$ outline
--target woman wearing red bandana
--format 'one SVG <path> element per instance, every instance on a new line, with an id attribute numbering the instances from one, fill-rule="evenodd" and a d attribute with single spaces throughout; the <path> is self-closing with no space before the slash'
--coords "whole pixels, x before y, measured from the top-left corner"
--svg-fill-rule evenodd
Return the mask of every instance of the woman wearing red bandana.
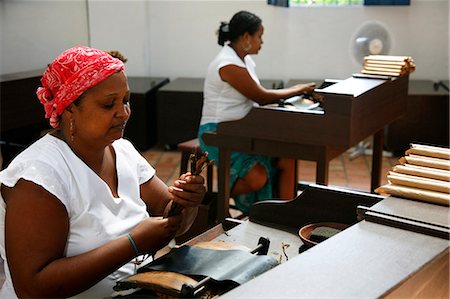
<path id="1" fill-rule="evenodd" d="M 156 176 L 155 171 L 128 141 L 122 138 L 124 129 L 130 114 L 130 93 L 122 62 L 102 51 L 86 47 L 75 47 L 64 52 L 51 63 L 41 79 L 42 85 L 37 91 L 37 95 L 54 130 L 31 145 L 15 158 L 6 169 L 0 172 L 0 228 L 3 233 L 0 239 L 0 253 L 5 262 L 6 279 L 0 294 L 1 298 L 28 297 L 83 297 L 98 298 L 111 296 L 116 281 L 135 273 L 139 263 L 145 255 L 152 254 L 167 245 L 171 239 L 189 228 L 197 213 L 197 208 L 205 193 L 204 178 L 186 173 L 169 188 Z M 183 207 L 181 214 L 169 217 L 162 217 L 170 208 L 172 201 Z"/>

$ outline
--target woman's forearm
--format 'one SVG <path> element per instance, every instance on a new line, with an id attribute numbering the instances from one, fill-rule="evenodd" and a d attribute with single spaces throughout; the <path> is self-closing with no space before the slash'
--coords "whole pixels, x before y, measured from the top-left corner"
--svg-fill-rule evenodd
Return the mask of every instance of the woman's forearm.
<path id="1" fill-rule="evenodd" d="M 30 280 L 18 282 L 13 279 L 16 292 L 19 297 L 38 298 L 60 297 L 63 298 L 70 297 L 80 293 L 90 288 L 129 261 L 136 255 L 132 245 L 126 236 L 123 236 L 102 246 L 77 256 L 60 258 L 53 261 L 34 274 L 34 278 Z"/>

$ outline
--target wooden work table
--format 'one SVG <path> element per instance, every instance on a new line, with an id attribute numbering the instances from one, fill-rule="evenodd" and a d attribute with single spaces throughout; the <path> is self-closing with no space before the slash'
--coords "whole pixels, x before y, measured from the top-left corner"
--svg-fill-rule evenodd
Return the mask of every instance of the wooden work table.
<path id="1" fill-rule="evenodd" d="M 128 77 L 128 82 L 131 94 L 130 102 L 131 104 L 131 115 L 124 132 L 124 136 L 132 141 L 133 144 L 141 151 L 146 150 L 153 146 L 157 143 L 157 126 L 156 95 L 159 89 L 170 81 L 169 78 L 161 77 Z"/>
<path id="2" fill-rule="evenodd" d="M 40 69 L 38 70 L 1 75 L 0 77 L 1 101 L 1 121 L 0 130 L 2 133 L 8 131 L 25 128 L 25 127 L 39 125 L 45 122 L 44 114 L 44 110 L 36 95 L 36 91 L 40 84 L 40 79 L 45 69 Z"/>
<path id="3" fill-rule="evenodd" d="M 0 137 L 1 151 L 3 158 L 3 168 L 7 165 L 13 157 L 25 147 L 40 137 L 41 131 L 50 128 L 50 127 L 44 116 L 45 112 L 36 95 L 37 88 L 41 85 L 40 80 L 45 69 L 39 69 L 30 71 L 7 74 L 0 76 L 0 115 Z"/>
<path id="4" fill-rule="evenodd" d="M 432 298 L 448 298 L 448 272 L 449 244 L 448 240 L 442 239 L 366 221 L 362 221 L 324 242 L 308 250 L 251 281 L 225 294 L 222 298 L 363 298 L 397 297 L 408 298 L 416 296 Z M 447 297 L 441 297 L 445 293 Z M 427 297 L 432 294 L 436 296 Z"/>
<path id="5" fill-rule="evenodd" d="M 316 182 L 324 185 L 328 184 L 328 168 L 329 162 L 363 139 L 373 135 L 374 139 L 373 151 L 371 191 L 380 185 L 381 168 L 384 132 L 384 126 L 401 116 L 405 110 L 409 78 L 406 76 L 391 80 L 368 79 L 362 78 L 348 78 L 323 89 L 316 89 L 316 92 L 324 97 L 322 109 L 316 110 L 295 110 L 282 107 L 264 106 L 254 107 L 243 119 L 220 123 L 216 132 L 206 132 L 202 137 L 206 144 L 219 147 L 218 184 L 218 223 L 224 219 L 229 207 L 229 189 L 230 153 L 234 151 L 311 161 L 317 161 Z"/>
<path id="6" fill-rule="evenodd" d="M 204 78 L 180 77 L 173 80 L 158 90 L 157 95 L 157 116 L 158 138 L 158 143 L 165 146 L 167 149 L 176 148 L 177 144 L 197 137 L 198 129 L 201 117 L 203 104 L 203 98 Z M 261 83 L 264 87 L 276 89 L 283 87 L 283 81 L 276 79 L 262 79 Z"/>
<path id="7" fill-rule="evenodd" d="M 442 87 L 449 86 L 448 81 L 443 81 L 443 86 L 439 85 L 431 80 L 410 80 L 406 110 L 403 116 L 393 122 L 387 127 L 386 142 L 387 149 L 400 154 L 409 148 L 410 143 L 416 143 L 429 144 L 448 147 L 450 138 L 449 131 L 450 127 L 449 118 L 450 104 L 449 91 Z"/>
<path id="8" fill-rule="evenodd" d="M 388 197 L 368 209 L 364 220 L 350 227 L 334 236 L 247 283 L 225 294 L 223 298 L 339 298 L 449 298 L 449 207 L 436 205 L 400 198 Z"/>
<path id="9" fill-rule="evenodd" d="M 400 198 L 382 196 L 340 188 L 316 185 L 310 185 L 296 198 L 290 201 L 278 200 L 270 200 L 259 202 L 251 207 L 249 219 L 243 221 L 228 219 L 189 241 L 185 245 L 192 245 L 207 241 L 218 241 L 242 245 L 248 248 L 254 248 L 261 236 L 271 240 L 267 254 L 279 260 L 279 264 L 273 268 L 219 296 L 221 298 L 362 298 L 449 298 L 449 240 L 450 232 L 449 207 Z M 298 234 L 299 229 L 308 223 L 339 222 L 350 226 L 344 230 L 307 250 L 300 250 L 304 245 Z"/>

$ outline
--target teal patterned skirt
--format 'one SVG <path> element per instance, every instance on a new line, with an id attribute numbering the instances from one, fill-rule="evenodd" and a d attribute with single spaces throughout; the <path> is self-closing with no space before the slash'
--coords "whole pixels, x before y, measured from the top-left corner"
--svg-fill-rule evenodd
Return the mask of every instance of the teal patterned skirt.
<path id="1" fill-rule="evenodd" d="M 252 204 L 258 201 L 273 198 L 273 193 L 272 189 L 274 177 L 276 174 L 276 168 L 272 166 L 272 161 L 271 157 L 258 155 L 235 152 L 231 152 L 230 159 L 230 191 L 239 177 L 242 178 L 246 176 L 250 169 L 258 163 L 264 166 L 267 174 L 269 174 L 266 184 L 258 191 L 241 195 L 234 198 L 236 207 L 245 214 L 247 215 Z M 216 131 L 218 125 L 214 123 L 207 123 L 199 127 L 198 137 L 200 142 L 201 149 L 208 152 L 208 158 L 215 160 L 216 166 L 220 163 L 219 158 L 218 147 L 205 145 L 201 137 L 204 132 Z"/>

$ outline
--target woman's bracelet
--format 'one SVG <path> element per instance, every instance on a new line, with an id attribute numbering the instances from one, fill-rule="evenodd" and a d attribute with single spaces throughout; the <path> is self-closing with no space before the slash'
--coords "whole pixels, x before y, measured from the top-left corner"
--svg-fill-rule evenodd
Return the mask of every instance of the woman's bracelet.
<path id="1" fill-rule="evenodd" d="M 133 247 L 135 251 L 137 257 L 139 255 L 139 251 L 133 239 L 129 233 L 127 233 L 127 236 Z"/>

